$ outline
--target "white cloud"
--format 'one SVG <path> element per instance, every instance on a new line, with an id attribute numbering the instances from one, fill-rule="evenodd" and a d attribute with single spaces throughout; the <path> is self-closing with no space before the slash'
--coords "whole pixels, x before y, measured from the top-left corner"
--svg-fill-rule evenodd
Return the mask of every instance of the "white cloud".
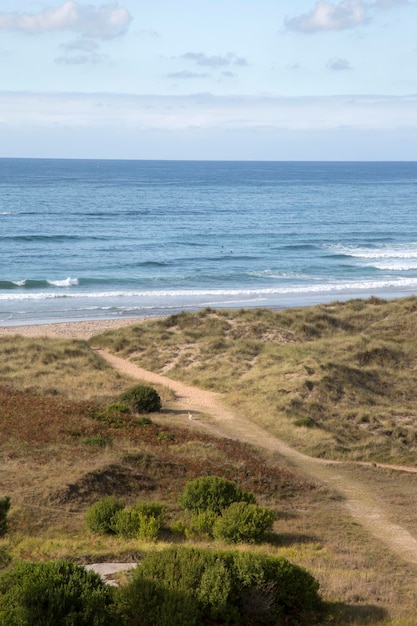
<path id="1" fill-rule="evenodd" d="M 18 31 L 33 34 L 40 34 L 55 31 L 75 31 L 86 37 L 102 39 L 111 39 L 125 34 L 131 21 L 132 17 L 127 9 L 119 6 L 114 2 L 96 7 L 89 5 L 82 5 L 74 0 L 67 0 L 60 5 L 34 14 L 14 12 L 0 12 L 0 30 L 7 31 Z"/>
<path id="2" fill-rule="evenodd" d="M 338 4 L 333 4 L 328 2 L 322 1 L 317 2 L 314 8 L 311 12 L 286 20 L 286 26 L 291 30 L 307 33 L 330 30 L 342 30 L 354 28 L 366 23 L 369 19 L 365 3 L 361 0 L 343 0 Z"/>
<path id="3" fill-rule="evenodd" d="M 336 4 L 323 0 L 319 0 L 310 12 L 291 18 L 285 19 L 285 24 L 288 29 L 294 31 L 308 34 L 323 31 L 330 31 L 334 30 L 338 31 L 356 28 L 369 23 L 371 19 L 372 10 L 380 11 L 397 7 L 410 5 L 409 0 L 375 0 L 371 3 L 364 0 L 343 0 Z"/>
<path id="4" fill-rule="evenodd" d="M 243 67 L 248 65 L 247 60 L 243 57 L 239 57 L 230 52 L 224 55 L 214 55 L 210 56 L 200 52 L 186 52 L 179 57 L 182 59 L 193 62 L 200 66 L 215 68 L 233 66 L 239 66 Z"/>
<path id="5" fill-rule="evenodd" d="M 59 65 L 78 65 L 99 64 L 108 61 L 109 57 L 103 54 L 91 53 L 93 54 L 86 54 L 62 56 L 55 59 L 55 63 Z"/>
<path id="6" fill-rule="evenodd" d="M 174 72 L 167 74 L 167 78 L 182 79 L 195 79 L 206 78 L 210 75 L 206 73 L 199 73 L 187 71 L 183 71 Z"/>
<path id="7" fill-rule="evenodd" d="M 378 9 L 386 9 L 395 8 L 395 7 L 408 5 L 410 4 L 409 0 L 376 0 L 370 5 Z"/>
<path id="8" fill-rule="evenodd" d="M 348 60 L 343 58 L 338 57 L 334 57 L 329 60 L 327 64 L 327 68 L 333 71 L 342 71 L 351 70 L 352 68 Z"/>
<path id="9" fill-rule="evenodd" d="M 95 52 L 99 49 L 99 44 L 95 41 L 91 39 L 84 38 L 80 38 L 69 43 L 68 42 L 59 46 L 67 52 L 77 51 L 80 50 L 84 52 L 90 53 Z"/>

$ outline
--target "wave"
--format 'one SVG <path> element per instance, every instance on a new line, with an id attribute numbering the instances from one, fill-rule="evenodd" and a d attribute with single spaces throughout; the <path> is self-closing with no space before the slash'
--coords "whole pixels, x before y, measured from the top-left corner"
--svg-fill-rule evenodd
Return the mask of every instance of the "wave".
<path id="1" fill-rule="evenodd" d="M 0 294 L 0 301 L 15 300 L 47 300 L 63 298 L 67 299 L 106 300 L 123 298 L 146 299 L 157 300 L 162 299 L 175 300 L 214 297 L 242 297 L 247 298 L 256 297 L 265 298 L 287 294 L 332 293 L 342 292 L 369 291 L 388 289 L 417 289 L 417 277 L 411 278 L 392 278 L 384 280 L 343 281 L 306 283 L 301 285 L 283 285 L 261 288 L 228 288 L 194 289 L 146 290 L 118 290 L 95 292 L 50 291 L 46 292 L 16 292 Z"/>
<path id="2" fill-rule="evenodd" d="M 375 247 L 360 247 L 340 245 L 327 245 L 323 247 L 330 251 L 336 257 L 349 257 L 363 259 L 417 259 L 417 242 L 411 242 L 407 244 L 382 245 Z"/>
<path id="3" fill-rule="evenodd" d="M 65 288 L 70 287 L 77 286 L 81 283 L 78 278 L 67 277 L 66 279 L 60 280 L 39 279 L 7 280 L 0 281 L 0 290 L 6 290 L 23 288 L 26 289 L 39 289 L 52 286 L 55 287 Z"/>
<path id="4" fill-rule="evenodd" d="M 407 263 L 403 261 L 381 262 L 377 262 L 371 263 L 366 267 L 372 267 L 379 270 L 401 272 L 417 270 L 417 258 L 414 260 Z"/>

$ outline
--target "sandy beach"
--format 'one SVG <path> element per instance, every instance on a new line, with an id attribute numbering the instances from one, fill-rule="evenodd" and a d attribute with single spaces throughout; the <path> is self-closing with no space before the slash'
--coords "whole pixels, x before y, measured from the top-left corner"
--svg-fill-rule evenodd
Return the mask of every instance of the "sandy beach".
<path id="1" fill-rule="evenodd" d="M 87 340 L 91 337 L 107 330 L 112 330 L 123 327 L 142 322 L 150 318 L 122 318 L 124 319 L 106 320 L 97 320 L 40 324 L 8 326 L 0 326 L 0 336 L 17 334 L 29 337 L 39 337 L 43 336 L 61 338 L 80 339 Z"/>

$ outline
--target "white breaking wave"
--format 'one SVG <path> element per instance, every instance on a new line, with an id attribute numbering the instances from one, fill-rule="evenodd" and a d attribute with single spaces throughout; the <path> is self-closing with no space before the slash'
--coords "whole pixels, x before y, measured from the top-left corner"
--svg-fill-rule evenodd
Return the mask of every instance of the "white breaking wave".
<path id="1" fill-rule="evenodd" d="M 417 259 L 412 262 L 404 263 L 404 261 L 396 261 L 388 262 L 390 261 L 380 262 L 375 262 L 367 264 L 364 264 L 364 266 L 372 267 L 376 269 L 388 271 L 408 271 L 417 270 Z"/>
<path id="2" fill-rule="evenodd" d="M 231 289 L 213 289 L 189 290 L 185 289 L 171 290 L 122 291 L 90 292 L 86 293 L 80 292 L 58 292 L 0 293 L 0 301 L 48 300 L 61 298 L 70 299 L 84 299 L 91 300 L 124 298 L 153 299 L 165 299 L 216 297 L 265 297 L 283 294 L 336 293 L 346 291 L 367 291 L 388 289 L 417 288 L 417 277 L 367 281 L 337 281 L 330 283 L 318 283 L 293 286 L 278 286 L 265 288 Z"/>
<path id="3" fill-rule="evenodd" d="M 78 286 L 79 282 L 77 278 L 71 278 L 69 277 L 63 280 L 54 280 L 56 281 L 51 280 L 47 280 L 47 283 L 51 285 L 51 286 L 60 287 L 65 287 Z"/>
<path id="4" fill-rule="evenodd" d="M 349 246 L 339 245 L 329 245 L 324 247 L 330 250 L 335 254 L 346 255 L 354 258 L 371 259 L 417 259 L 417 242 L 410 242 L 409 244 L 399 245 L 386 245 L 376 248 L 369 248 Z"/>

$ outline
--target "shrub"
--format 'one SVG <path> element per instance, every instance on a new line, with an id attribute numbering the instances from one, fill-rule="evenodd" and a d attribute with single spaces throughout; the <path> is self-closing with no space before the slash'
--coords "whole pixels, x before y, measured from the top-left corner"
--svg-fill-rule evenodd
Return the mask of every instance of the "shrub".
<path id="1" fill-rule="evenodd" d="M 136 538 L 154 542 L 158 537 L 159 532 L 165 521 L 166 510 L 164 505 L 156 503 L 140 503 L 128 510 L 119 510 L 115 515 L 112 522 L 112 527 L 115 532 L 125 538 Z"/>
<path id="2" fill-rule="evenodd" d="M 97 534 L 111 534 L 115 532 L 114 527 L 115 515 L 124 508 L 124 504 L 116 498 L 112 496 L 106 496 L 87 509 L 86 518 L 86 524 L 90 531 Z"/>
<path id="3" fill-rule="evenodd" d="M 161 411 L 161 400 L 159 395 L 156 390 L 151 387 L 141 385 L 137 385 L 120 395 L 120 401 L 130 407 L 132 411 L 140 413 L 148 413 Z"/>
<path id="4" fill-rule="evenodd" d="M 121 615 L 137 615 L 136 622 L 132 619 L 128 624 L 142 624 L 140 613 L 134 614 L 133 607 L 147 602 L 149 613 L 163 601 L 168 606 L 179 598 L 194 602 L 194 622 L 182 622 L 198 624 L 209 623 L 254 625 L 270 625 L 283 624 L 295 626 L 307 625 L 311 626 L 316 623 L 321 607 L 317 581 L 308 572 L 284 559 L 251 553 L 212 551 L 182 547 L 172 547 L 168 549 L 148 552 L 141 564 L 134 572 L 131 582 L 121 591 Z M 154 619 L 153 623 L 160 625 L 171 623 Z"/>
<path id="5" fill-rule="evenodd" d="M 185 535 L 190 538 L 198 538 L 205 539 L 213 537 L 213 528 L 218 516 L 217 514 L 210 510 L 199 513 L 196 513 L 192 515 L 185 530 Z"/>
<path id="6" fill-rule="evenodd" d="M 245 502 L 236 502 L 231 504 L 228 508 L 224 509 L 221 516 L 214 522 L 213 533 L 214 537 L 230 543 L 238 543 L 242 542 L 259 543 L 265 540 L 272 531 L 274 521 L 276 516 L 274 511 L 253 504 L 249 504 Z"/>
<path id="7" fill-rule="evenodd" d="M 233 482 L 218 476 L 207 476 L 198 478 L 187 483 L 183 492 L 179 500 L 181 506 L 188 510 L 198 513 L 210 510 L 218 514 L 225 508 L 234 502 L 240 502 L 255 503 L 255 499 L 252 493 L 244 491 Z"/>
<path id="8" fill-rule="evenodd" d="M 87 571 L 82 567 L 66 561 L 40 563 L 21 563 L 0 575 L 0 624 L 18 626 L 112 626 L 121 623 L 113 611 L 113 589 L 106 585 L 96 573 Z"/>
<path id="9" fill-rule="evenodd" d="M 181 626 L 197 626 L 201 624 L 200 613 L 197 601 L 191 596 L 177 591 L 168 589 L 153 581 L 139 577 L 132 580 L 129 585 L 121 588 L 117 591 L 116 600 L 119 614 L 123 620 L 123 624 L 127 626 Z"/>
<path id="10" fill-rule="evenodd" d="M 8 527 L 7 517 L 11 504 L 9 496 L 5 496 L 0 499 L 0 536 L 4 536 L 6 534 Z"/>

